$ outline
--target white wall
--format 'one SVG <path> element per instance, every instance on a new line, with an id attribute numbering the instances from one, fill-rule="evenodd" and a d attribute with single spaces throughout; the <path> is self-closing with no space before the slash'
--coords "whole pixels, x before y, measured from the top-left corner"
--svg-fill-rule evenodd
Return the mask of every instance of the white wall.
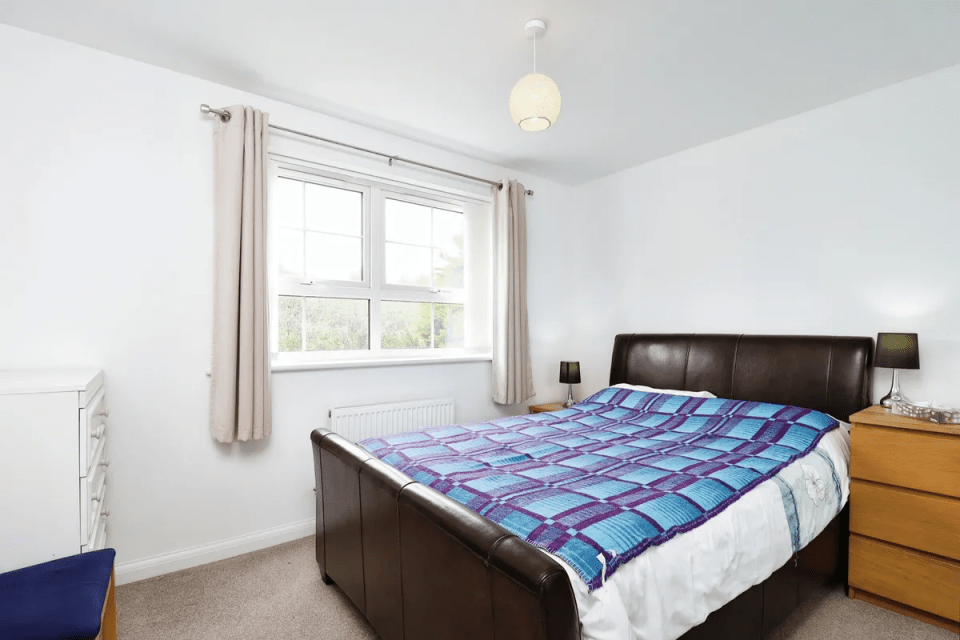
<path id="1" fill-rule="evenodd" d="M 330 407 L 448 395 L 455 397 L 460 421 L 491 419 L 503 412 L 491 402 L 489 362 L 275 373 L 275 432 L 266 442 L 219 445 L 208 434 L 212 281 L 213 119 L 199 114 L 199 105 L 251 104 L 271 113 L 272 122 L 489 178 L 517 176 L 537 194 L 528 200 L 531 263 L 540 265 L 531 276 L 531 315 L 549 330 L 536 330 L 535 358 L 551 358 L 551 365 L 537 364 L 538 379 L 551 400 L 561 397 L 553 360 L 577 355 L 551 345 L 561 340 L 573 345 L 564 307 L 570 303 L 562 283 L 573 270 L 567 256 L 555 255 L 556 246 L 569 249 L 564 219 L 572 196 L 567 188 L 216 84 L 42 36 L 0 25 L 0 217 L 0 336 L 0 368 L 95 365 L 105 369 L 111 410 L 110 427 L 112 509 L 110 543 L 118 549 L 118 564 L 137 568 L 132 578 L 214 557 L 191 549 L 249 535 L 235 551 L 310 532 L 314 514 L 309 431 L 325 424 Z M 276 135 L 274 150 L 438 182 L 438 175 L 405 168 L 388 169 L 385 163 Z M 477 192 L 486 187 L 456 180 L 445 184 Z M 156 556 L 180 552 L 159 568 L 150 566 Z"/>
<path id="2" fill-rule="evenodd" d="M 614 330 L 617 325 L 616 285 L 617 277 L 615 261 L 619 252 L 609 250 L 618 244 L 616 227 L 611 226 L 605 215 L 611 213 L 587 198 L 581 189 L 573 189 L 564 204 L 545 216 L 539 210 L 530 213 L 528 221 L 528 304 L 534 379 L 537 395 L 532 402 L 539 403 L 560 401 L 566 398 L 567 387 L 558 382 L 560 360 L 572 360 L 581 362 L 582 384 L 574 386 L 574 398 L 581 399 L 606 386 L 609 376 Z"/>
<path id="3" fill-rule="evenodd" d="M 902 386 L 910 398 L 960 405 L 960 77 L 960 66 L 923 76 L 618 173 L 585 186 L 578 196 L 607 218 L 590 224 L 608 226 L 607 243 L 593 246 L 593 253 L 615 253 L 611 271 L 593 269 L 593 278 L 616 281 L 612 331 L 798 333 L 875 336 L 880 331 L 919 332 L 921 371 L 902 373 Z M 875 401 L 889 390 L 890 371 L 875 372 Z"/>

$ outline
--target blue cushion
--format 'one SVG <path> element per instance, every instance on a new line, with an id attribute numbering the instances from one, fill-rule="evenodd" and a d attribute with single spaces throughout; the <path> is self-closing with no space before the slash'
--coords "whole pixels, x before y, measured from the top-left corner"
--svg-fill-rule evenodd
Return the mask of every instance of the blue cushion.
<path id="1" fill-rule="evenodd" d="M 115 549 L 105 549 L 60 559 L 6 573 L 0 575 L 0 640 L 70 640 L 93 639 L 100 633 L 101 615 L 108 589 L 115 558 Z"/>

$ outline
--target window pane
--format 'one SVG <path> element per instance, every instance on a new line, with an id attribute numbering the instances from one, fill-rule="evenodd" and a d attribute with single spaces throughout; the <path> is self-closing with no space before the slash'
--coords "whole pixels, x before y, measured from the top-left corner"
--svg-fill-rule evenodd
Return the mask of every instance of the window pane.
<path id="1" fill-rule="evenodd" d="M 303 182 L 281 178 L 276 181 L 276 190 L 274 196 L 274 203 L 276 207 L 275 216 L 278 224 L 282 226 L 303 228 Z"/>
<path id="2" fill-rule="evenodd" d="M 449 289 L 462 289 L 464 286 L 464 261 L 461 253 L 450 253 L 440 250 L 434 250 L 434 286 Z"/>
<path id="3" fill-rule="evenodd" d="M 358 236 L 362 235 L 362 194 L 359 192 L 307 183 L 305 199 L 306 207 L 306 228 L 311 230 Z"/>
<path id="4" fill-rule="evenodd" d="M 463 249 L 464 223 L 462 214 L 440 209 L 433 209 L 433 246 L 448 251 L 462 253 Z"/>
<path id="5" fill-rule="evenodd" d="M 362 239 L 318 233 L 307 232 L 306 237 L 306 274 L 309 279 L 314 280 L 362 281 Z"/>
<path id="6" fill-rule="evenodd" d="M 400 284 L 430 286 L 431 282 L 431 248 L 386 243 L 385 251 L 386 273 L 386 282 L 392 284 Z"/>
<path id="7" fill-rule="evenodd" d="M 431 348 L 431 303 L 384 301 L 381 304 L 381 344 L 383 349 L 418 349 Z"/>
<path id="8" fill-rule="evenodd" d="M 431 208 L 387 198 L 385 206 L 385 218 L 386 240 L 392 242 L 400 242 L 424 245 L 431 245 Z"/>
<path id="9" fill-rule="evenodd" d="M 302 315 L 301 311 L 302 297 L 279 296 L 279 351 L 283 352 L 302 351 Z"/>
<path id="10" fill-rule="evenodd" d="M 303 241 L 303 232 L 286 229 L 277 229 L 277 247 L 280 275 L 285 276 L 303 277 L 304 268 Z"/>
<path id="11" fill-rule="evenodd" d="M 462 348 L 464 344 L 464 305 L 456 304 L 434 304 L 434 343 L 436 348 Z"/>
<path id="12" fill-rule="evenodd" d="M 369 302 L 365 300 L 326 298 L 305 298 L 306 332 L 306 351 L 367 350 L 369 346 Z"/>

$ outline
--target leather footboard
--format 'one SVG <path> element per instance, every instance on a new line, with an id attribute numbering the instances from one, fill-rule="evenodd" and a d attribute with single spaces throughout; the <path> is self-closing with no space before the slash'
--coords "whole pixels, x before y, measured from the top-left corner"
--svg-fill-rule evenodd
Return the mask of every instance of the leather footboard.
<path id="1" fill-rule="evenodd" d="M 362 448 L 323 428 L 311 433 L 315 465 L 317 496 L 316 558 L 325 578 L 334 581 L 362 612 L 383 640 L 444 640 L 579 640 L 580 634 L 576 602 L 568 576 L 556 561 L 512 534 L 439 493 L 416 482 L 367 453 Z"/>

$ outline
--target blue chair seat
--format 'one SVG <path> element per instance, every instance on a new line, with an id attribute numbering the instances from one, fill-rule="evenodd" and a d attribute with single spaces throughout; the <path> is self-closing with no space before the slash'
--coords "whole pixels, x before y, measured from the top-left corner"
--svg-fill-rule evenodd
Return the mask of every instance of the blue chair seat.
<path id="1" fill-rule="evenodd" d="M 115 549 L 104 549 L 0 574 L 0 640 L 84 640 L 96 638 L 101 629 L 101 616 L 110 583 L 115 557 Z"/>

